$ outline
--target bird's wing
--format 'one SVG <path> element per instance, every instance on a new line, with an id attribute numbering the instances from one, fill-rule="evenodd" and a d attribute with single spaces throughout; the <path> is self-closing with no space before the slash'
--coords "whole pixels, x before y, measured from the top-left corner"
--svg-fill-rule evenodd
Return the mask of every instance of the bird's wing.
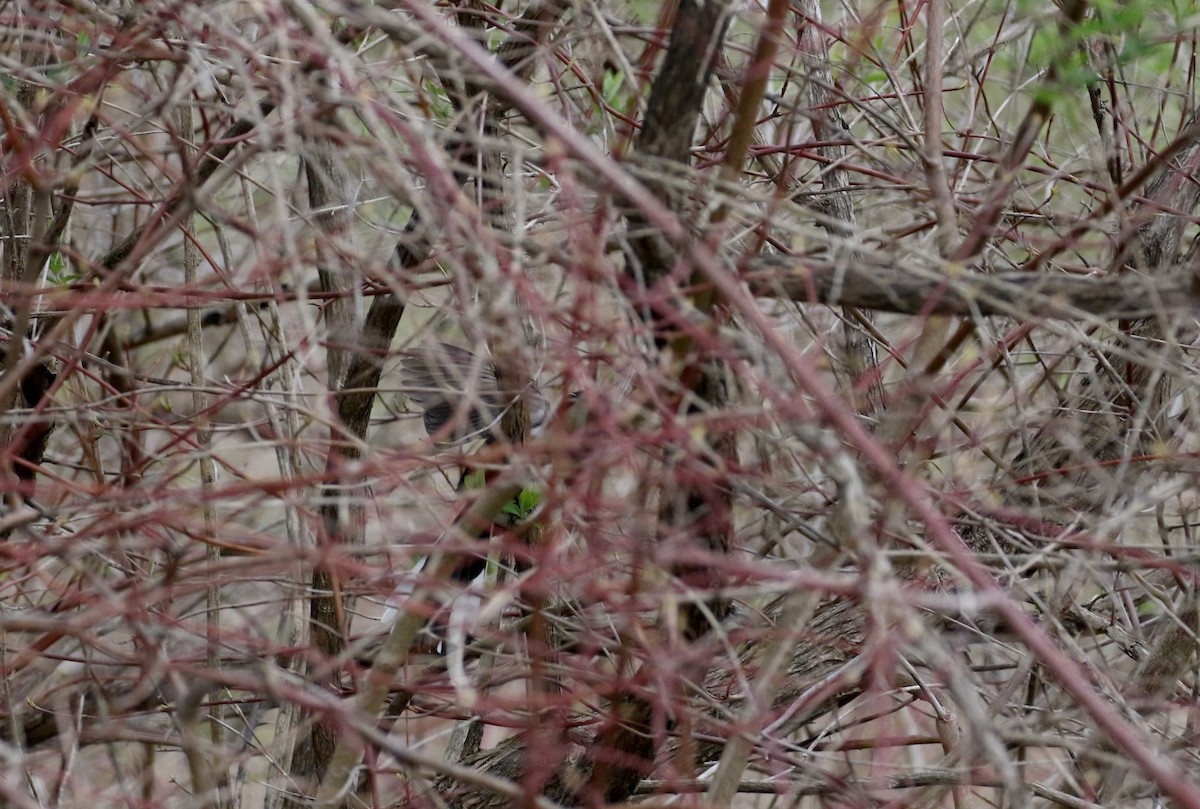
<path id="1" fill-rule="evenodd" d="M 433 346 L 406 354 L 401 365 L 401 378 L 404 392 L 415 405 L 423 410 L 424 425 L 428 434 L 443 436 L 450 442 L 459 443 L 483 436 L 499 419 L 505 406 L 499 390 L 494 368 L 490 361 L 458 347 L 440 343 Z"/>
<path id="2" fill-rule="evenodd" d="M 404 392 L 413 403 L 423 411 L 424 426 L 429 435 L 438 437 L 449 443 L 461 443 L 478 438 L 490 438 L 503 413 L 516 397 L 501 394 L 494 366 L 489 359 L 449 344 L 439 343 L 426 348 L 406 353 L 401 366 L 401 379 Z M 550 414 L 549 404 L 535 386 L 527 396 L 531 430 L 536 435 Z"/>

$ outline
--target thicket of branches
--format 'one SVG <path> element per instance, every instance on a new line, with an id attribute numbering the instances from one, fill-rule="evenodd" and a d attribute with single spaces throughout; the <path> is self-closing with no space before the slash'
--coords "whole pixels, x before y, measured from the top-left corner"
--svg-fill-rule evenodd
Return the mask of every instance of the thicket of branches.
<path id="1" fill-rule="evenodd" d="M 7 806 L 595 806 L 624 803 L 762 806 L 1200 806 L 1196 744 L 1195 313 L 1200 297 L 1194 213 L 1200 196 L 1200 119 L 1195 115 L 1196 8 L 1141 0 L 863 2 L 526 0 L 518 2 L 50 0 L 0 4 L 2 158 L 0 362 L 0 641 L 0 795 Z"/>

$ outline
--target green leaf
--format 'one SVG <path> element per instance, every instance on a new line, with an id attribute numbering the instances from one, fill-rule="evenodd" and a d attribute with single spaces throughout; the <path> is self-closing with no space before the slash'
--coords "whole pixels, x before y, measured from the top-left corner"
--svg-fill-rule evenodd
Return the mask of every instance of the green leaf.
<path id="1" fill-rule="evenodd" d="M 623 82 L 623 72 L 619 71 L 606 71 L 603 78 L 601 93 L 604 100 L 611 106 L 616 106 L 617 97 Z"/>
<path id="2" fill-rule="evenodd" d="M 540 500 L 540 493 L 537 489 L 527 488 L 521 491 L 515 500 L 507 504 L 503 509 L 503 513 L 519 520 L 527 519 L 536 508 Z"/>
<path id="3" fill-rule="evenodd" d="M 480 490 L 484 488 L 485 482 L 485 472 L 481 469 L 476 469 L 466 474 L 464 481 L 464 487 L 469 490 Z"/>
<path id="4" fill-rule="evenodd" d="M 47 274 L 47 279 L 49 283 L 55 286 L 64 286 L 79 281 L 80 275 L 68 271 L 65 259 L 61 253 L 56 251 L 52 253 L 48 261 Z"/>
<path id="5" fill-rule="evenodd" d="M 532 512 L 537 506 L 540 501 L 540 492 L 535 489 L 526 488 L 521 491 L 518 497 L 518 502 L 521 509 L 526 512 Z"/>

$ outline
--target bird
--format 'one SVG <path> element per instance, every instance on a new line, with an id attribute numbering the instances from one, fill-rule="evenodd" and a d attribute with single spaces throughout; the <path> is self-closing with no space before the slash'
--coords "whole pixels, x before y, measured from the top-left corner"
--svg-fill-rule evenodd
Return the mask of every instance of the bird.
<path id="1" fill-rule="evenodd" d="M 487 357 L 447 343 L 437 344 L 403 353 L 400 372 L 402 390 L 414 406 L 422 411 L 422 420 L 427 434 L 441 444 L 458 445 L 478 440 L 491 443 L 500 439 L 499 425 L 504 414 L 515 402 L 518 396 L 501 390 L 495 367 Z M 435 634 L 437 650 L 447 652 L 453 669 L 461 669 L 463 648 L 478 618 L 486 585 L 489 557 L 486 553 L 463 553 L 451 575 L 452 585 L 458 588 L 426 626 L 426 631 Z M 422 581 L 429 558 L 425 557 L 400 577 L 380 619 L 383 625 L 391 625 Z M 538 435 L 544 427 L 551 410 L 548 400 L 534 387 L 526 393 L 531 435 Z M 468 477 L 464 469 L 457 488 L 461 491 L 467 487 Z"/>

